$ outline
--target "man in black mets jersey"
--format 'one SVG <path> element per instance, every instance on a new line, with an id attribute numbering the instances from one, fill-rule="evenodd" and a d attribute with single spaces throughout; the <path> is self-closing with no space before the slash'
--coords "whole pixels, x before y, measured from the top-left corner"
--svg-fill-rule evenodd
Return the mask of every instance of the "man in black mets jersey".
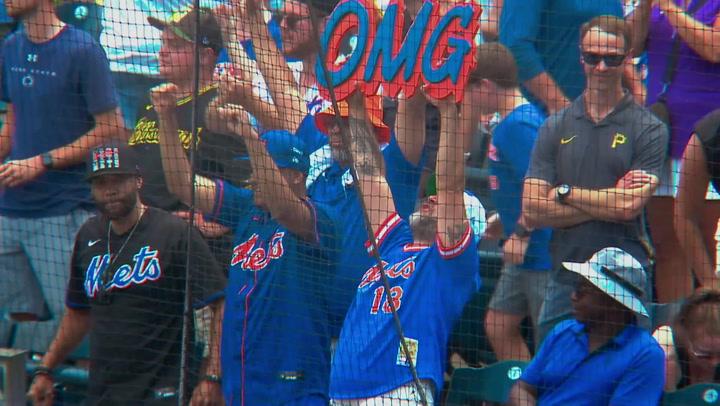
<path id="1" fill-rule="evenodd" d="M 53 371 L 80 342 L 87 333 L 90 337 L 90 361 L 88 403 L 93 405 L 134 404 L 177 404 L 180 389 L 179 384 L 184 303 L 186 294 L 190 294 L 190 303 L 196 308 L 212 306 L 213 320 L 209 355 L 200 369 L 200 362 L 191 362 L 190 388 L 198 381 L 193 391 L 191 405 L 221 404 L 219 353 L 218 340 L 225 278 L 197 229 L 189 231 L 186 223 L 172 214 L 142 204 L 138 196 L 143 181 L 134 152 L 124 145 L 99 146 L 91 152 L 87 175 L 100 215 L 90 218 L 81 228 L 76 238 L 71 266 L 71 277 L 66 296 L 66 312 L 55 338 L 36 371 L 29 395 L 36 405 L 51 405 L 53 400 Z M 194 353 L 192 343 L 187 353 Z M 187 249 L 191 252 L 188 264 Z"/>

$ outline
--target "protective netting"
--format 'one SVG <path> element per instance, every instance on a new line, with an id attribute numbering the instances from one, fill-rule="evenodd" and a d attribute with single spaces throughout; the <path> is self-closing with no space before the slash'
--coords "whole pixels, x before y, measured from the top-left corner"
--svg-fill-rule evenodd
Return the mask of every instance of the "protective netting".
<path id="1" fill-rule="evenodd" d="M 720 0 L 559 1 L 499 0 L 103 0 L 6 0 L 0 17 L 3 114 L 0 149 L 0 404 L 224 404 L 240 405 L 589 404 L 703 404 L 717 401 L 720 375 L 720 285 L 716 271 L 720 146 Z"/>

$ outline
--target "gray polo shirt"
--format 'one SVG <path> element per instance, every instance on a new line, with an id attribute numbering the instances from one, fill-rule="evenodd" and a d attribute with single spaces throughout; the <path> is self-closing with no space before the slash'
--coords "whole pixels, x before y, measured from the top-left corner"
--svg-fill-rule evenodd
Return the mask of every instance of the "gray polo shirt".
<path id="1" fill-rule="evenodd" d="M 567 108 L 548 118 L 540 130 L 532 155 L 527 177 L 543 180 L 554 186 L 565 184 L 587 189 L 601 189 L 612 188 L 628 171 L 641 169 L 659 177 L 665 160 L 668 141 L 667 128 L 652 113 L 635 103 L 630 95 L 626 94 L 613 111 L 599 123 L 595 123 L 587 116 L 583 96 L 579 97 Z M 641 215 L 632 221 L 621 223 L 605 221 L 591 221 L 554 231 L 551 250 L 555 267 L 559 268 L 561 261 L 587 261 L 598 249 L 614 246 L 623 249 L 635 257 L 642 263 L 647 263 L 649 252 L 648 238 L 642 223 Z"/>

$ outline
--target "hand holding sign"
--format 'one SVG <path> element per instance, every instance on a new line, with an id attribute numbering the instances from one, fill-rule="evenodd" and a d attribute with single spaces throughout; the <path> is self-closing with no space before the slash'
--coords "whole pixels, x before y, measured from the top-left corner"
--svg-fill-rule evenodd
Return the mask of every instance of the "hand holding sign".
<path id="1" fill-rule="evenodd" d="M 475 65 L 475 48 L 474 39 L 479 29 L 480 7 L 473 2 L 468 3 L 463 0 L 448 0 L 447 12 L 441 15 L 440 0 L 426 0 L 404 37 L 404 0 L 392 0 L 381 20 L 372 0 L 344 0 L 335 9 L 329 18 L 320 41 L 322 53 L 315 68 L 321 94 L 329 99 L 329 84 L 331 83 L 337 98 L 343 100 L 353 93 L 358 85 L 365 95 L 375 95 L 382 84 L 385 96 L 396 97 L 402 90 L 408 98 L 412 96 L 421 82 L 425 85 L 427 95 L 441 100 L 453 94 L 458 103 L 462 98 L 469 73 Z M 340 46 L 348 35 L 357 35 L 357 46 L 348 58 L 340 58 Z M 327 79 L 322 66 L 327 70 Z"/>

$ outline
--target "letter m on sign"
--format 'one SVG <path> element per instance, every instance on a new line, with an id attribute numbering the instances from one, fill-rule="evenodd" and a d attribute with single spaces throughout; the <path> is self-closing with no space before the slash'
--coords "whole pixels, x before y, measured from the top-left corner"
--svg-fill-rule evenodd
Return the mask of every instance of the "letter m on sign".
<path id="1" fill-rule="evenodd" d="M 373 45 L 368 57 L 363 79 L 365 83 L 364 94 L 376 94 L 380 84 L 384 82 L 384 89 L 388 97 L 396 97 L 402 90 L 408 98 L 414 93 L 420 79 L 421 70 L 418 57 L 426 40 L 426 28 L 434 8 L 432 3 L 426 1 L 403 39 L 405 7 L 402 1 L 392 0 L 389 5 L 377 30 Z M 402 68 L 402 80 L 396 79 Z"/>

